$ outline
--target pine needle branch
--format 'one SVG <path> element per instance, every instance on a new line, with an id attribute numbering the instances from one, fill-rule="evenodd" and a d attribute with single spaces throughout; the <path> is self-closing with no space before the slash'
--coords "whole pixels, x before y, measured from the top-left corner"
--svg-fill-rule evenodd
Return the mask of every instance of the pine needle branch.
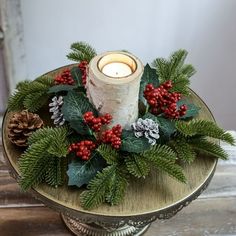
<path id="1" fill-rule="evenodd" d="M 50 158 L 50 159 L 48 162 L 48 166 L 47 170 L 45 174 L 45 181 L 50 185 L 56 187 L 63 184 L 65 179 L 65 175 L 67 167 L 67 162 L 65 158 L 62 158 L 54 156 Z"/>
<path id="2" fill-rule="evenodd" d="M 109 163 L 110 165 L 118 163 L 119 159 L 119 153 L 113 148 L 109 145 L 103 144 L 99 146 L 97 150 L 106 161 L 108 165 Z"/>
<path id="3" fill-rule="evenodd" d="M 183 173 L 183 169 L 178 165 L 175 163 L 177 158 L 177 157 L 174 151 L 169 147 L 165 145 L 156 145 L 151 149 L 142 153 L 143 157 L 144 157 L 152 163 L 154 167 L 165 172 L 176 179 L 181 182 L 186 183 L 186 178 Z"/>
<path id="4" fill-rule="evenodd" d="M 71 45 L 71 48 L 72 52 L 70 52 L 67 56 L 68 59 L 79 62 L 83 61 L 87 61 L 88 63 L 95 55 L 96 57 L 96 52 L 94 48 L 93 48 L 88 44 L 84 42 L 76 42 Z"/>
<path id="5" fill-rule="evenodd" d="M 46 147 L 47 149 L 48 141 L 44 139 L 44 140 L 41 141 L 30 146 L 25 153 L 21 155 L 19 162 L 20 171 L 21 175 L 20 184 L 21 188 L 25 191 L 29 189 L 30 187 L 34 187 L 38 184 L 43 181 L 45 174 L 46 169 L 47 171 L 47 164 L 51 156 L 50 154 L 45 152 Z"/>
<path id="6" fill-rule="evenodd" d="M 193 66 L 188 64 L 184 64 L 184 62 L 188 54 L 186 50 L 180 49 L 172 54 L 169 59 L 170 60 L 167 60 L 163 58 L 158 58 L 154 60 L 153 65 L 156 69 L 160 82 L 163 83 L 166 81 L 171 80 L 173 84 L 172 92 L 179 92 L 183 94 L 184 95 L 188 95 L 189 91 L 188 87 L 190 83 L 189 78 L 196 72 Z"/>
<path id="7" fill-rule="evenodd" d="M 23 109 L 27 109 L 32 112 L 36 111 L 44 105 L 47 101 L 49 97 L 47 93 L 49 89 L 52 84 L 52 78 L 48 77 L 41 77 L 33 81 L 26 81 L 28 80 L 19 83 L 16 87 L 17 88 L 16 92 L 12 95 L 10 97 L 8 101 L 8 107 L 9 111 L 18 111 Z"/>
<path id="8" fill-rule="evenodd" d="M 117 168 L 115 173 L 112 177 L 110 181 L 108 190 L 106 192 L 106 197 L 105 195 L 106 201 L 112 205 L 116 205 L 120 203 L 123 199 L 127 188 L 128 182 L 125 174 L 121 169 Z"/>
<path id="9" fill-rule="evenodd" d="M 46 128 L 40 129 L 35 132 L 30 136 L 29 141 L 30 146 L 28 148 L 21 156 L 19 163 L 20 170 L 21 176 L 20 185 L 23 190 L 26 190 L 37 185 L 45 179 L 46 182 L 54 186 L 57 186 L 63 183 L 64 179 L 65 167 L 66 156 L 68 152 L 68 142 L 66 137 L 68 134 L 68 130 L 64 126 L 59 128 Z"/>
<path id="10" fill-rule="evenodd" d="M 209 141 L 205 138 L 204 137 L 202 138 L 193 138 L 189 140 L 189 144 L 191 144 L 193 148 L 194 149 L 199 152 L 206 155 L 211 156 L 225 160 L 229 159 L 228 158 L 228 155 L 226 151 L 217 144 Z"/>
<path id="11" fill-rule="evenodd" d="M 227 134 L 224 130 L 217 126 L 217 124 L 211 121 L 203 120 L 195 120 L 195 119 L 188 122 L 184 121 L 176 121 L 175 125 L 178 131 L 185 136 L 192 136 L 199 135 L 206 136 L 224 141 L 232 145 L 235 145 L 235 141 L 233 137 L 228 132 Z"/>
<path id="12" fill-rule="evenodd" d="M 133 154 L 125 158 L 125 161 L 126 167 L 130 174 L 138 178 L 142 177 L 144 178 L 149 174 L 150 170 L 150 165 L 148 160 L 142 156 L 140 155 Z"/>
<path id="13" fill-rule="evenodd" d="M 190 163 L 194 161 L 196 157 L 196 153 L 193 149 L 191 145 L 189 144 L 187 139 L 185 137 L 181 137 L 179 134 L 176 139 L 174 139 L 167 144 L 174 150 L 177 155 L 177 157 L 181 160 L 185 162 Z"/>
<path id="14" fill-rule="evenodd" d="M 84 191 L 80 196 L 80 200 L 82 205 L 84 209 L 90 209 L 96 207 L 102 203 L 105 202 L 105 198 L 107 190 L 108 189 L 109 189 L 110 180 L 112 179 L 115 174 L 117 166 L 116 165 L 112 165 L 107 167 L 102 170 L 102 172 L 99 172 L 94 179 L 90 181 L 89 185 L 87 186 L 88 190 Z"/>

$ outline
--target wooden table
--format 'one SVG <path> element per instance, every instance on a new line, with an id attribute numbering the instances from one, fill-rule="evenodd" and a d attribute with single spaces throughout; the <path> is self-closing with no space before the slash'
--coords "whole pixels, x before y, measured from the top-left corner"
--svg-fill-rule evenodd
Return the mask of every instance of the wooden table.
<path id="1" fill-rule="evenodd" d="M 161 221 L 157 221 L 152 224 L 145 236 L 154 236 L 158 235 L 165 236 L 196 236 L 200 235 L 213 236 L 231 236 L 236 235 L 236 158 L 224 163 L 219 163 L 214 177 L 209 187 L 204 194 L 203 194 L 189 206 L 180 212 L 174 217 L 169 220 Z M 7 167 L 3 158 L 1 144 L 0 147 L 0 209 L 0 236 L 34 236 L 45 235 L 50 236 L 54 235 L 61 236 L 71 235 L 61 220 L 60 215 L 56 212 L 46 207 L 27 193 L 22 193 L 14 179 L 9 176 Z"/>

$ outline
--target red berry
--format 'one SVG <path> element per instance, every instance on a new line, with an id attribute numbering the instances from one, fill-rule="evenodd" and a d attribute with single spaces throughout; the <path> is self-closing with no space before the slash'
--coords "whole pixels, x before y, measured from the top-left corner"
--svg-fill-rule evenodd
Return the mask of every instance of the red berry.
<path id="1" fill-rule="evenodd" d="M 97 144 L 93 143 L 93 141 L 89 140 L 85 140 L 77 143 L 75 143 L 71 144 L 69 148 L 69 152 L 75 151 L 76 155 L 77 156 L 81 158 L 83 160 L 89 160 L 91 153 L 91 151 L 95 149 Z"/>
<path id="2" fill-rule="evenodd" d="M 64 69 L 66 70 L 63 70 L 61 74 L 57 75 L 54 80 L 54 82 L 56 85 L 60 84 L 64 84 L 73 85 L 74 83 L 74 81 L 71 74 L 69 69 Z"/>
<path id="3" fill-rule="evenodd" d="M 150 106 L 150 110 L 153 114 L 157 115 L 161 113 L 164 113 L 166 117 L 170 118 L 177 119 L 185 114 L 187 109 L 186 105 L 182 105 L 177 111 L 177 103 L 181 98 L 181 94 L 176 92 L 171 92 L 170 90 L 173 86 L 172 81 L 169 80 L 164 83 L 157 88 L 156 88 L 151 84 L 147 84 L 144 91 L 144 96 Z"/>
<path id="4" fill-rule="evenodd" d="M 86 83 L 87 75 L 87 70 L 88 62 L 86 61 L 81 61 L 78 66 L 82 73 L 82 83 L 85 87 Z"/>

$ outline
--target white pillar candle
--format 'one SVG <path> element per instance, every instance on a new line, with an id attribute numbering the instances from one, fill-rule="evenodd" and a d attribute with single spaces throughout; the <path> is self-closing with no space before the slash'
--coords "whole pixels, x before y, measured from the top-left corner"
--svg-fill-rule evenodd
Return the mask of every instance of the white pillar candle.
<path id="1" fill-rule="evenodd" d="M 140 60 L 136 57 L 129 53 L 116 51 L 114 52 L 110 52 L 104 53 L 95 57 L 90 61 L 89 68 L 89 72 L 86 86 L 87 88 L 87 94 L 90 100 L 94 105 L 100 114 L 110 113 L 113 117 L 112 125 L 119 124 L 126 129 L 131 129 L 131 125 L 138 117 L 138 100 L 140 84 L 140 80 L 143 72 L 143 66 Z"/>

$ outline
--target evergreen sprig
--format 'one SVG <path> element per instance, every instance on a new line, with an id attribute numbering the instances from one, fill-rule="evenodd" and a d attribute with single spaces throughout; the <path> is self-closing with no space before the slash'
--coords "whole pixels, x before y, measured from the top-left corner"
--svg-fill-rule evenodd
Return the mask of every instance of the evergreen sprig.
<path id="1" fill-rule="evenodd" d="M 182 134 L 186 136 L 193 136 L 197 135 L 206 136 L 224 141 L 232 145 L 235 145 L 235 141 L 233 137 L 222 129 L 215 123 L 211 121 L 203 120 L 198 120 L 194 119 L 188 122 L 184 121 L 176 121 L 175 125 L 177 130 Z"/>
<path id="2" fill-rule="evenodd" d="M 101 173 L 100 171 L 93 180 L 91 180 L 87 187 L 88 190 L 86 190 L 80 195 L 80 199 L 82 206 L 86 209 L 90 209 L 98 206 L 102 203 L 106 201 L 112 205 L 118 204 L 123 199 L 127 185 L 127 181 L 123 171 L 117 164 L 114 164 L 103 169 Z"/>
<path id="3" fill-rule="evenodd" d="M 173 87 L 171 91 L 174 92 L 179 92 L 183 94 L 184 95 L 188 95 L 189 91 L 188 87 L 190 83 L 189 78 L 196 72 L 193 66 L 189 64 L 184 64 L 186 58 L 188 53 L 186 50 L 180 49 L 172 54 L 169 59 L 169 60 L 162 58 L 158 58 L 154 60 L 153 65 L 156 69 L 160 82 L 162 83 L 170 79 L 173 83 Z"/>
<path id="4" fill-rule="evenodd" d="M 53 84 L 53 78 L 44 76 L 32 81 L 26 81 L 28 80 L 18 83 L 18 84 L 16 88 L 16 92 L 12 95 L 10 97 L 8 101 L 8 107 L 9 111 L 18 111 L 23 109 L 27 109 L 32 112 L 36 111 L 44 105 L 47 101 L 49 97 L 47 93 L 49 89 Z"/>
<path id="5" fill-rule="evenodd" d="M 153 148 L 142 153 L 142 156 L 148 160 L 149 160 L 153 167 L 154 167 L 165 172 L 179 181 L 184 183 L 186 182 L 186 178 L 183 173 L 183 168 L 182 170 L 181 166 L 177 165 L 176 162 L 177 157 L 174 151 L 169 147 L 165 145 L 155 145 Z"/>
<path id="6" fill-rule="evenodd" d="M 148 160 L 147 162 L 147 159 L 140 155 L 136 154 L 133 154 L 125 158 L 125 161 L 126 167 L 129 173 L 134 176 L 138 178 L 142 177 L 144 178 L 149 174 L 150 170 L 150 164 Z"/>
<path id="7" fill-rule="evenodd" d="M 228 155 L 226 151 L 217 144 L 210 141 L 205 137 L 200 137 L 202 138 L 197 137 L 199 138 L 193 138 L 189 139 L 189 143 L 193 148 L 194 150 L 198 152 L 209 156 L 213 156 L 213 157 L 221 159 L 226 160 L 228 159 Z"/>
<path id="8" fill-rule="evenodd" d="M 48 166 L 45 175 L 45 182 L 52 186 L 57 187 L 63 184 L 65 179 L 65 175 L 67 168 L 67 159 L 63 157 L 52 156 L 48 162 L 47 164 Z"/>
<path id="9" fill-rule="evenodd" d="M 28 141 L 30 145 L 27 149 L 21 156 L 19 162 L 20 172 L 21 174 L 20 185 L 23 190 L 26 190 L 30 188 L 35 186 L 44 180 L 51 185 L 56 186 L 61 185 L 64 180 L 65 168 L 66 156 L 68 153 L 68 143 L 66 137 L 69 130 L 65 127 L 58 128 L 46 128 L 40 129 L 32 134 Z"/>
<path id="10" fill-rule="evenodd" d="M 79 62 L 83 61 L 87 61 L 88 63 L 95 55 L 96 57 L 96 50 L 90 46 L 90 45 L 84 42 L 76 42 L 72 44 L 71 47 L 72 52 L 70 52 L 67 56 L 68 59 Z"/>
<path id="11" fill-rule="evenodd" d="M 180 135 L 178 135 L 175 139 L 171 140 L 168 144 L 175 152 L 178 158 L 183 161 L 189 163 L 193 162 L 195 159 L 197 155 L 192 146 L 188 143 L 188 139 Z"/>
<path id="12" fill-rule="evenodd" d="M 118 151 L 111 147 L 110 145 L 103 144 L 99 146 L 97 150 L 106 161 L 108 165 L 109 163 L 110 165 L 118 163 L 119 159 L 119 155 Z"/>

